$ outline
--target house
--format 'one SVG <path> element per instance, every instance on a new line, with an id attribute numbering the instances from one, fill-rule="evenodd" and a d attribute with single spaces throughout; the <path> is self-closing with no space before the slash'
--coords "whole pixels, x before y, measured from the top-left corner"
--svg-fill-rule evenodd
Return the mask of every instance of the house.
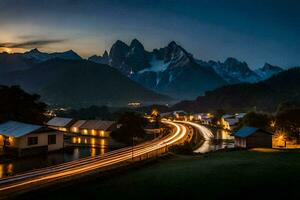
<path id="1" fill-rule="evenodd" d="M 227 128 L 225 129 L 231 130 L 235 128 L 240 120 L 247 114 L 245 113 L 238 113 L 234 114 L 226 114 L 221 117 L 227 122 L 226 125 Z"/>
<path id="2" fill-rule="evenodd" d="M 259 148 L 257 147 L 266 148 L 272 148 L 272 134 L 262 129 L 253 127 L 245 126 L 244 126 L 234 134 L 235 138 L 235 145 L 236 147 L 245 148 Z"/>
<path id="3" fill-rule="evenodd" d="M 7 122 L 0 124 L 0 134 L 1 136 L 0 141 L 0 145 L 2 150 L 7 149 L 12 150 L 16 150 L 19 155 L 30 155 L 34 154 L 62 149 L 64 146 L 64 135 L 62 132 L 48 128 L 48 127 L 37 125 L 25 123 L 14 121 L 7 121 Z"/>
<path id="4" fill-rule="evenodd" d="M 46 125 L 50 128 L 65 132 L 70 131 L 70 128 L 74 123 L 76 121 L 71 118 L 54 117 L 53 119 L 52 117 L 52 119 L 48 121 Z"/>
<path id="5" fill-rule="evenodd" d="M 75 122 L 70 128 L 70 132 L 75 133 L 81 133 L 80 127 L 85 123 L 86 123 L 87 120 L 79 120 Z"/>
<path id="6" fill-rule="evenodd" d="M 116 123 L 113 121 L 94 120 L 79 120 L 73 124 L 70 128 L 70 131 L 73 133 L 78 133 L 78 134 L 102 137 L 109 137 L 110 132 L 114 130 L 116 127 Z"/>

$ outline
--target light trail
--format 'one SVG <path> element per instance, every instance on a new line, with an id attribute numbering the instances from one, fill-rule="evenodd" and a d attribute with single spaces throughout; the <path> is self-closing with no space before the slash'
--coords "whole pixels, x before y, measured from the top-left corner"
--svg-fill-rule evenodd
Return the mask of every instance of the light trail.
<path id="1" fill-rule="evenodd" d="M 122 163 L 123 162 L 131 160 L 132 158 L 136 158 L 154 152 L 172 145 L 177 143 L 183 139 L 187 133 L 187 130 L 185 126 L 172 122 L 166 121 L 162 121 L 171 126 L 175 127 L 175 131 L 171 134 L 162 138 L 153 140 L 136 146 L 133 149 L 133 155 L 132 152 L 132 147 L 129 147 L 110 152 L 106 154 L 93 157 L 90 157 L 77 160 L 50 167 L 44 168 L 13 176 L 0 179 L 0 192 L 12 193 L 19 190 L 23 189 L 27 189 L 36 184 L 42 185 L 42 184 L 57 180 L 62 180 L 66 178 L 87 173 L 96 170 Z"/>
<path id="2" fill-rule="evenodd" d="M 207 128 L 198 124 L 193 122 L 181 121 L 175 121 L 177 122 L 184 123 L 182 124 L 187 124 L 195 128 L 201 133 L 205 140 L 210 140 L 214 138 L 214 136 L 212 132 Z"/>

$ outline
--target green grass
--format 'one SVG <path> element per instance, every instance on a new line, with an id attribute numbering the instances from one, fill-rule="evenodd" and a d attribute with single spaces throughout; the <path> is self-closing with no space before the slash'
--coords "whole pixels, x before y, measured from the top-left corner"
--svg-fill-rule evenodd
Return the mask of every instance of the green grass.
<path id="1" fill-rule="evenodd" d="M 265 152 L 240 151 L 228 152 L 220 152 L 206 155 L 188 156 L 178 156 L 165 160 L 161 160 L 157 162 L 107 178 L 98 178 L 92 181 L 82 184 L 79 183 L 59 190 L 50 192 L 46 195 L 38 195 L 34 198 L 41 199 L 70 199 L 74 200 L 79 199 L 135 199 L 139 198 L 144 199 L 163 199 L 165 198 L 186 199 L 190 197 L 194 199 L 233 199 L 242 197 L 243 199 L 268 198 L 299 199 L 300 195 L 300 151 L 296 150 L 291 151 Z"/>

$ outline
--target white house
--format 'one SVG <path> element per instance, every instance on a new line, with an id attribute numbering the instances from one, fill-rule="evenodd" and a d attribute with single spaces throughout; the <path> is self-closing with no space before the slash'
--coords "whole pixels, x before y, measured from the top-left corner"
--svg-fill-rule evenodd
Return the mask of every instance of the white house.
<path id="1" fill-rule="evenodd" d="M 18 151 L 19 155 L 29 155 L 62 149 L 64 146 L 64 135 L 62 132 L 48 128 L 48 127 L 37 125 L 25 123 L 14 121 L 7 121 L 7 122 L 0 124 L 0 145 L 2 150 L 6 149 L 10 150 L 14 149 Z"/>

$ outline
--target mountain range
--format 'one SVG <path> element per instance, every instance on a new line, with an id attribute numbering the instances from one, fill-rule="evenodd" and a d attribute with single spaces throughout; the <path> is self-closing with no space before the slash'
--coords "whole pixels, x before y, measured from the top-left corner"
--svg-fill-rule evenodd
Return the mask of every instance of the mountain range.
<path id="1" fill-rule="evenodd" d="M 64 52 L 47 53 L 34 49 L 24 53 L 0 53 L 0 83 L 5 84 L 19 84 L 27 90 L 43 94 L 47 100 L 51 100 L 52 103 L 56 103 L 51 96 L 50 92 L 59 91 L 59 85 L 55 83 L 58 82 L 62 86 L 66 86 L 67 80 L 74 80 L 69 82 L 69 87 L 70 91 L 75 90 L 74 86 L 81 88 L 88 87 L 94 92 L 103 97 L 103 99 L 97 103 L 109 103 L 111 104 L 123 102 L 135 99 L 141 99 L 146 102 L 150 102 L 155 101 L 154 96 L 156 95 L 158 101 L 170 99 L 180 100 L 187 99 L 194 99 L 199 96 L 203 95 L 207 92 L 223 86 L 241 83 L 255 83 L 266 79 L 284 70 L 281 67 L 273 66 L 267 63 L 261 68 L 256 70 L 251 70 L 247 63 L 230 57 L 223 62 L 217 61 L 204 61 L 194 58 L 192 54 L 173 41 L 164 47 L 150 51 L 145 50 L 144 45 L 135 38 L 129 45 L 119 40 L 114 43 L 109 51 L 105 51 L 101 56 L 93 55 L 86 60 L 82 58 L 75 52 L 71 50 Z M 133 82 L 136 87 L 145 90 L 136 96 L 140 97 L 132 96 L 128 99 L 125 94 L 120 96 L 118 101 L 111 95 L 104 98 L 103 93 L 99 94 L 98 87 L 105 91 L 105 95 L 110 90 L 118 91 L 117 87 L 125 89 L 129 94 Z M 74 75 L 74 69 L 79 71 L 86 66 L 90 66 L 110 69 L 105 71 L 106 77 L 101 74 L 96 74 L 91 77 L 93 81 L 88 84 L 86 80 L 80 79 L 80 74 Z M 66 61 L 73 62 L 77 67 L 72 68 Z M 101 84 L 106 86 L 108 90 L 104 90 Z M 99 82 L 97 76 L 105 81 Z M 65 78 L 59 79 L 63 73 Z M 131 85 L 127 89 L 122 86 Z M 123 82 L 119 82 L 120 77 L 122 77 Z M 59 100 L 58 102 L 68 104 Z M 91 87 L 93 82 L 95 86 Z M 78 85 L 80 82 L 83 86 Z M 57 95 L 54 99 L 58 99 Z"/>
<path id="2" fill-rule="evenodd" d="M 245 112 L 252 110 L 275 112 L 278 106 L 282 103 L 300 103 L 300 67 L 296 67 L 281 72 L 273 76 L 266 80 L 255 83 L 242 83 L 220 87 L 212 91 L 205 92 L 205 95 L 197 97 L 195 100 L 189 101 L 183 101 L 173 106 L 174 110 L 181 109 L 192 112 L 210 112 L 215 111 L 218 109 L 222 109 L 226 112 Z"/>
<path id="3" fill-rule="evenodd" d="M 206 62 L 201 60 L 195 59 L 192 54 L 188 52 L 174 41 L 170 42 L 167 46 L 159 49 L 155 49 L 150 52 L 145 50 L 144 46 L 135 38 L 129 45 L 119 40 L 113 44 L 109 52 L 105 51 L 102 56 L 93 56 L 87 59 L 91 61 L 109 65 L 116 68 L 124 74 L 145 87 L 150 89 L 173 97 L 177 99 L 192 99 L 205 93 L 205 91 L 211 90 L 227 84 L 233 84 L 247 82 L 252 83 L 264 80 L 279 72 L 283 71 L 281 67 L 273 66 L 267 63 L 261 68 L 256 70 L 251 70 L 247 63 L 239 61 L 231 57 L 226 59 L 224 63 L 217 61 L 210 61 Z"/>
<path id="4" fill-rule="evenodd" d="M 37 93 L 41 95 L 43 101 L 51 105 L 58 105 L 74 107 L 85 107 L 93 105 L 125 106 L 128 102 L 141 102 L 145 104 L 150 104 L 158 101 L 162 103 L 170 102 L 171 98 L 156 93 L 143 87 L 122 74 L 117 70 L 109 66 L 95 63 L 84 60 L 74 60 L 52 59 L 34 65 L 34 66 L 28 69 L 15 71 L 2 74 L 0 81 L 0 84 L 11 85 L 20 85 L 27 91 Z"/>

